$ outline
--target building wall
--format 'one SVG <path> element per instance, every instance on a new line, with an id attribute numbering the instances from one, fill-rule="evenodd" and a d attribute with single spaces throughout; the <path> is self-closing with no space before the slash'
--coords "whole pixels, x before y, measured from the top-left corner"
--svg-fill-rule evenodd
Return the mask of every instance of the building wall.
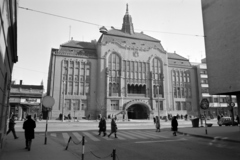
<path id="1" fill-rule="evenodd" d="M 5 1 L 7 0 L 3 1 L 0 1 L 0 148 L 2 148 L 2 146 L 4 139 L 7 127 L 7 120 L 9 117 L 9 103 L 8 101 L 10 89 L 11 77 L 12 72 L 13 64 L 17 62 L 17 2 L 19 2 L 15 0 L 11 1 Z"/>
<path id="2" fill-rule="evenodd" d="M 97 60 L 93 58 L 83 58 L 75 56 L 69 56 L 63 55 L 57 51 L 54 51 L 54 52 L 51 57 L 50 67 L 51 73 L 48 73 L 51 75 L 49 79 L 51 86 L 48 88 L 49 92 L 48 90 L 49 95 L 53 97 L 55 99 L 55 103 L 52 110 L 50 117 L 54 119 L 58 118 L 60 113 L 62 113 L 62 107 L 64 103 L 63 100 L 70 100 L 71 110 L 64 108 L 63 114 L 66 116 L 70 113 L 73 118 L 74 115 L 77 117 L 84 117 L 89 114 L 94 114 L 95 110 L 96 102 L 96 86 L 100 83 L 96 82 L 98 81 L 97 74 Z M 89 94 L 87 95 L 80 95 L 80 93 L 76 94 L 76 95 L 73 93 L 69 93 L 69 84 L 68 82 L 67 88 L 67 92 L 63 97 L 63 81 L 67 81 L 68 80 L 63 80 L 63 64 L 64 60 L 76 62 L 76 61 L 89 63 L 90 65 L 90 83 Z M 85 101 L 86 101 L 87 107 L 85 110 L 76 110 L 75 113 L 73 107 L 72 100 L 79 100 L 80 104 L 83 104 L 80 102 Z M 73 85 L 73 92 L 75 88 L 74 82 Z M 76 67 L 74 62 L 74 68 Z M 75 71 L 73 75 L 76 75 Z"/>
<path id="3" fill-rule="evenodd" d="M 116 96 L 109 96 L 107 91 L 108 89 L 108 80 L 105 79 L 107 79 L 106 72 L 104 72 L 108 66 L 108 58 L 111 53 L 117 53 L 121 58 L 121 62 L 123 62 L 123 60 L 127 60 L 140 62 L 144 62 L 148 63 L 151 72 L 152 68 L 151 69 L 152 60 L 155 57 L 159 58 L 162 60 L 163 64 L 167 64 L 167 57 L 166 53 L 163 52 L 157 49 L 151 49 L 148 51 L 139 51 L 138 49 L 138 57 L 135 57 L 133 53 L 136 50 L 126 49 L 126 48 L 114 43 L 110 43 L 105 45 L 100 45 L 98 51 L 98 55 L 101 56 L 100 62 L 99 65 L 99 70 L 101 82 L 104 85 L 99 85 L 99 97 L 102 101 L 104 105 L 105 103 L 106 109 L 108 114 L 116 114 L 121 111 L 111 111 L 111 100 L 118 100 L 120 105 L 121 110 L 122 109 L 126 109 L 124 107 L 127 103 L 132 101 L 136 99 L 140 99 L 151 106 L 151 109 L 154 109 L 155 113 L 156 116 L 157 114 L 157 110 L 155 109 L 156 103 L 155 103 L 157 98 L 153 98 L 152 95 L 153 91 L 152 89 L 151 76 L 150 72 L 147 76 L 147 81 L 146 85 L 149 90 L 149 95 L 146 97 L 131 97 L 121 93 L 122 97 L 118 95 Z M 164 99 L 163 97 L 164 107 L 165 109 L 168 104 L 168 82 L 167 69 L 166 65 L 163 65 L 164 83 L 164 93 L 166 93 Z M 127 81 L 126 80 L 126 76 L 121 75 L 121 89 L 122 89 L 127 86 L 126 85 Z M 162 111 L 161 115 L 165 115 L 167 113 L 163 112 Z M 104 99 L 107 97 L 106 101 L 104 103 Z M 105 92 L 105 95 L 101 93 Z M 103 58 L 104 60 L 101 59 Z"/>
<path id="4" fill-rule="evenodd" d="M 210 94 L 233 94 L 240 91 L 240 85 L 239 81 L 240 77 L 239 71 L 240 65 L 240 53 L 239 55 L 240 46 L 235 44 L 240 44 L 240 9 L 239 11 L 240 1 L 238 0 L 233 0 L 229 1 L 223 0 L 202 0 L 202 6 L 203 22 L 205 39 L 206 57 L 208 69 L 208 75 Z"/>
<path id="5" fill-rule="evenodd" d="M 217 115 L 222 114 L 225 116 L 230 116 L 231 114 L 228 108 L 228 100 L 230 99 L 228 95 L 214 95 L 210 94 L 208 90 L 209 88 L 208 79 L 209 81 L 208 72 L 208 68 L 206 63 L 206 59 L 204 59 L 201 61 L 203 62 L 196 65 L 196 71 L 198 79 L 199 97 L 200 102 L 203 98 L 205 98 L 209 100 L 209 108 L 207 111 L 207 115 L 210 116 L 217 117 Z M 236 96 L 232 96 L 232 102 L 236 103 L 235 104 L 234 111 L 234 115 L 237 115 L 237 109 Z M 204 115 L 204 109 L 203 111 L 200 107 L 199 109 L 202 115 L 203 113 Z"/>

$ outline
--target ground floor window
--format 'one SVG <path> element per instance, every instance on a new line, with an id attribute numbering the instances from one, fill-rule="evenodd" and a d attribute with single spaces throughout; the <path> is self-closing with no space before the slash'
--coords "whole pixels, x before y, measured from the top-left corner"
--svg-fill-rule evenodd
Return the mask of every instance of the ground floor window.
<path id="1" fill-rule="evenodd" d="M 159 101 L 158 100 L 156 101 L 156 109 L 158 110 L 158 108 L 160 103 L 160 110 L 163 110 L 163 101 Z M 161 102 L 159 103 L 159 102 Z"/>
<path id="2" fill-rule="evenodd" d="M 80 110 L 80 107 L 79 100 L 77 99 L 73 100 L 72 99 L 73 110 L 75 111 Z"/>
<path id="3" fill-rule="evenodd" d="M 187 108 L 190 112 L 192 109 L 191 102 L 186 102 Z"/>
<path id="4" fill-rule="evenodd" d="M 65 109 L 67 110 L 71 110 L 71 103 L 70 99 L 65 99 Z"/>
<path id="5" fill-rule="evenodd" d="M 186 106 L 186 102 L 182 102 L 182 110 L 187 110 Z"/>
<path id="6" fill-rule="evenodd" d="M 87 101 L 86 100 L 82 100 L 81 103 L 81 108 L 79 109 L 83 110 L 86 110 L 87 106 Z"/>
<path id="7" fill-rule="evenodd" d="M 180 102 L 176 102 L 176 110 L 181 110 L 181 107 Z"/>
<path id="8" fill-rule="evenodd" d="M 111 110 L 119 110 L 119 101 L 117 100 L 111 100 Z"/>

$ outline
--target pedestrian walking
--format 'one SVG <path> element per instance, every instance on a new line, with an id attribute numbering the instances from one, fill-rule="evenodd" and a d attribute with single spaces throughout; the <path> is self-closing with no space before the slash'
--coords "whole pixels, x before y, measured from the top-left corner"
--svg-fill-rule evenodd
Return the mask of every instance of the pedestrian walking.
<path id="1" fill-rule="evenodd" d="M 12 132 L 15 139 L 19 139 L 18 138 L 16 135 L 15 128 L 15 123 L 16 125 L 15 121 L 15 117 L 16 116 L 12 115 L 9 121 L 9 127 L 8 125 L 9 129 L 8 127 L 7 135 L 11 132 Z"/>
<path id="2" fill-rule="evenodd" d="M 102 117 L 99 123 L 99 137 L 101 134 L 102 131 L 103 133 L 103 137 L 106 136 L 106 121 L 104 117 Z"/>
<path id="3" fill-rule="evenodd" d="M 175 137 L 176 135 L 176 133 L 178 129 L 178 123 L 177 118 L 178 117 L 174 116 L 171 123 L 173 134 Z"/>
<path id="4" fill-rule="evenodd" d="M 155 124 L 156 128 L 156 132 L 160 132 L 160 120 L 158 116 L 156 116 L 156 123 Z"/>
<path id="5" fill-rule="evenodd" d="M 156 122 L 156 118 L 154 116 L 153 119 L 154 125 Z"/>
<path id="6" fill-rule="evenodd" d="M 27 150 L 30 151 L 32 142 L 32 138 L 33 139 L 35 138 L 34 134 L 34 130 L 36 126 L 36 124 L 34 120 L 33 121 L 30 114 L 29 116 L 28 114 L 27 119 L 23 124 L 23 128 L 25 131 L 26 147 L 25 149 L 29 149 Z"/>
<path id="7" fill-rule="evenodd" d="M 71 114 L 69 112 L 68 116 L 68 120 L 71 120 Z"/>
<path id="8" fill-rule="evenodd" d="M 37 114 L 34 114 L 34 120 L 37 121 Z"/>
<path id="9" fill-rule="evenodd" d="M 115 121 L 113 117 L 111 123 L 111 133 L 107 136 L 110 137 L 113 132 L 115 134 L 115 138 L 117 138 L 117 126 Z"/>

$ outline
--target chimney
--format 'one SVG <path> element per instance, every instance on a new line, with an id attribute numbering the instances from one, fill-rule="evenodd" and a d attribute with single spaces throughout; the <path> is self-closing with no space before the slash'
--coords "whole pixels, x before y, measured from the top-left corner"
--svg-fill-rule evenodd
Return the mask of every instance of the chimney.
<path id="1" fill-rule="evenodd" d="M 20 85 L 22 85 L 22 80 L 20 80 Z"/>

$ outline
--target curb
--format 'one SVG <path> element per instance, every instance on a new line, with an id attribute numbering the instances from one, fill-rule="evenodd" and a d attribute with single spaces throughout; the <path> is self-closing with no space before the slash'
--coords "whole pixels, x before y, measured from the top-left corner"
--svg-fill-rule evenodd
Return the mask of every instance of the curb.
<path id="1" fill-rule="evenodd" d="M 240 143 L 240 141 L 231 139 L 228 139 L 228 137 L 217 137 L 219 136 L 214 137 L 201 135 L 191 134 L 177 131 L 177 133 L 181 134 L 185 136 L 189 136 L 203 138 L 208 139 L 221 141 L 225 141 L 237 143 Z"/>

